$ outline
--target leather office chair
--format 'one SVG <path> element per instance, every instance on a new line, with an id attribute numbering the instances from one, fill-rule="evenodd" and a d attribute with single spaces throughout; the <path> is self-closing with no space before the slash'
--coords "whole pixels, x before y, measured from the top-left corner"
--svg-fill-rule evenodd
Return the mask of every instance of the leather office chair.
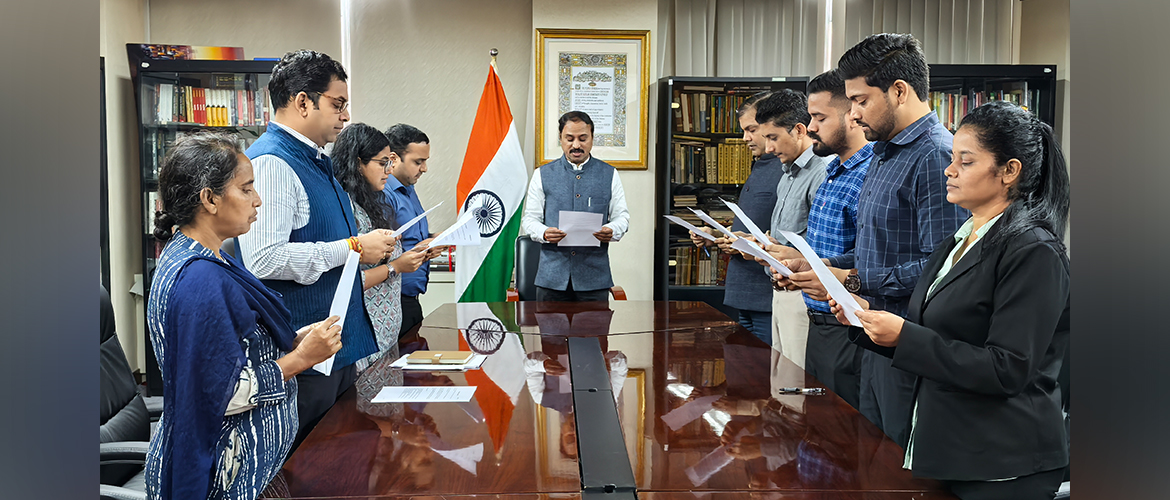
<path id="1" fill-rule="evenodd" d="M 507 289 L 507 302 L 530 301 L 536 300 L 536 293 L 537 289 L 535 282 L 539 261 L 541 243 L 535 241 L 526 235 L 519 235 L 515 242 L 515 276 L 516 288 Z M 620 286 L 610 287 L 611 296 L 616 300 L 626 300 L 626 294 Z"/>
<path id="2" fill-rule="evenodd" d="M 102 499 L 145 499 L 144 465 L 150 436 L 150 417 L 142 397 L 139 393 L 128 362 L 115 331 L 112 305 L 106 288 L 101 287 L 100 322 L 100 474 Z"/>

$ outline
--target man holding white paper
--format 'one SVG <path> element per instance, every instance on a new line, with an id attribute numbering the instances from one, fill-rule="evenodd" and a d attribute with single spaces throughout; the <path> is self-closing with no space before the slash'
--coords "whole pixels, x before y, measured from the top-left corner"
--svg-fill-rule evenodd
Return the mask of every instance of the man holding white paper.
<path id="1" fill-rule="evenodd" d="M 777 201 L 770 220 L 770 241 L 764 242 L 770 247 L 792 247 L 778 232 L 785 230 L 801 235 L 806 233 L 808 216 L 817 190 L 825 176 L 825 160 L 812 152 L 812 139 L 808 136 L 807 128 L 811 120 L 804 94 L 787 89 L 773 94 L 757 106 L 758 133 L 765 138 L 765 151 L 776 155 L 782 162 L 783 173 L 777 185 Z M 772 318 L 775 341 L 785 355 L 791 358 L 802 358 L 808 331 L 808 317 L 802 295 L 797 291 L 775 289 L 772 295 Z M 789 257 L 798 255 L 793 251 Z"/>
<path id="2" fill-rule="evenodd" d="M 691 232 L 692 243 L 700 247 L 718 247 L 720 251 L 733 255 L 728 262 L 725 281 L 724 304 L 739 311 L 738 322 L 766 343 L 772 344 L 773 339 L 771 286 L 767 275 L 762 275 L 750 261 L 750 257 L 740 257 L 740 252 L 732 247 L 732 239 L 717 232 L 712 228 L 703 228 L 704 233 L 715 236 L 716 240 L 710 240 Z M 737 198 L 739 207 L 747 219 L 763 225 L 765 230 L 777 201 L 776 188 L 782 174 L 781 161 L 774 155 L 765 153 L 764 138 L 757 133 L 756 105 L 771 93 L 762 92 L 752 95 L 737 110 L 738 123 L 744 132 L 743 138 L 754 158 L 749 175 L 741 189 Z M 746 237 L 748 229 L 744 218 L 737 215 L 731 227 L 732 233 Z"/>
<path id="3" fill-rule="evenodd" d="M 538 301 L 595 301 L 608 300 L 609 289 L 613 286 L 608 254 L 608 243 L 619 241 L 628 230 L 629 216 L 622 185 L 614 167 L 591 156 L 593 141 L 593 122 L 587 113 L 572 110 L 560 118 L 557 127 L 564 156 L 535 170 L 530 181 L 522 221 L 523 230 L 533 240 L 542 243 L 539 266 L 535 280 Z M 599 213 L 604 220 L 601 229 L 591 235 L 601 244 L 597 246 L 562 246 L 557 244 L 566 237 L 566 232 L 558 228 L 561 211 Z"/>

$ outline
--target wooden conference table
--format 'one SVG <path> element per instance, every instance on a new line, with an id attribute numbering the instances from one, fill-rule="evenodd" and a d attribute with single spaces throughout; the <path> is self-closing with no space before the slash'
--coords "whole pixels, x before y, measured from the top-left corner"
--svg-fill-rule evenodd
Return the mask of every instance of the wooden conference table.
<path id="1" fill-rule="evenodd" d="M 464 372 L 407 372 L 390 366 L 389 356 L 370 367 L 326 415 L 288 461 L 280 474 L 291 498 L 383 498 L 516 499 L 631 498 L 670 500 L 751 498 L 908 500 L 954 498 L 935 481 L 916 479 L 902 468 L 903 450 L 835 394 L 809 395 L 782 394 L 780 388 L 824 386 L 719 311 L 701 302 L 618 301 L 589 303 L 534 302 L 446 304 L 427 317 L 416 333 L 402 340 L 402 354 L 415 349 L 470 350 L 489 355 L 481 369 Z M 471 403 L 379 404 L 369 400 L 387 385 L 477 385 Z"/>

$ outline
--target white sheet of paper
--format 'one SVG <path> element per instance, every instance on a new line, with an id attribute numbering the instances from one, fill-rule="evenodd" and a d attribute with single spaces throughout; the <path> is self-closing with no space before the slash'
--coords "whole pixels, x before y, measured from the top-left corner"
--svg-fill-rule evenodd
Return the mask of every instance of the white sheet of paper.
<path id="1" fill-rule="evenodd" d="M 337 326 L 343 327 L 351 296 L 358 266 L 360 253 L 350 251 L 348 255 L 331 304 L 329 316 L 339 316 Z M 313 366 L 313 369 L 327 376 L 331 374 L 335 355 Z"/>
<path id="2" fill-rule="evenodd" d="M 397 236 L 401 234 L 417 223 L 431 212 L 443 204 L 443 201 L 402 225 L 396 230 L 392 231 L 391 236 Z"/>
<path id="3" fill-rule="evenodd" d="M 767 236 L 742 210 L 737 204 L 721 198 L 721 201 L 732 210 L 738 220 L 744 224 L 752 235 L 761 246 L 767 245 L 770 241 Z"/>
<path id="4" fill-rule="evenodd" d="M 692 212 L 707 224 L 717 229 L 726 236 L 733 239 L 738 238 L 736 235 L 716 221 L 703 211 L 688 207 Z"/>
<path id="5" fill-rule="evenodd" d="M 676 431 L 680 428 L 698 418 L 708 411 L 712 409 L 713 403 L 722 397 L 722 395 L 713 395 L 698 398 L 686 403 L 662 416 L 661 418 L 671 429 Z"/>
<path id="6" fill-rule="evenodd" d="M 407 370 L 438 371 L 459 371 L 474 370 L 480 368 L 488 356 L 481 354 L 474 354 L 470 360 L 464 364 L 429 364 L 425 363 L 415 364 L 409 364 L 407 360 L 409 353 L 394 361 L 389 367 Z"/>
<path id="7" fill-rule="evenodd" d="M 664 215 L 668 220 L 689 230 L 708 240 L 714 241 L 716 238 L 705 231 L 703 231 L 686 221 L 678 217 L 670 215 Z"/>
<path id="8" fill-rule="evenodd" d="M 477 464 L 482 460 L 484 447 L 483 443 L 478 443 L 467 447 L 455 449 L 449 449 L 449 445 L 431 436 L 427 436 L 431 443 L 431 448 L 439 455 L 449 460 L 468 472 L 474 475 L 477 473 Z"/>
<path id="9" fill-rule="evenodd" d="M 439 246 L 453 246 L 457 245 L 468 246 L 481 245 L 480 234 L 478 229 L 478 225 L 474 224 L 475 219 L 474 212 L 469 210 L 460 215 L 456 222 L 433 239 L 428 248 Z"/>
<path id="10" fill-rule="evenodd" d="M 770 254 L 758 246 L 747 240 L 741 238 L 733 241 L 731 247 L 742 252 L 762 259 L 783 276 L 787 278 L 792 272 L 778 260 Z"/>
<path id="11" fill-rule="evenodd" d="M 699 486 L 705 483 L 716 473 L 721 470 L 733 461 L 734 457 L 727 453 L 727 446 L 720 446 L 702 458 L 701 460 L 685 470 L 686 475 L 690 479 L 694 486 Z"/>
<path id="12" fill-rule="evenodd" d="M 374 403 L 400 403 L 445 402 L 469 402 L 476 391 L 477 386 L 386 386 L 370 401 Z"/>
<path id="13" fill-rule="evenodd" d="M 569 211 L 561 210 L 558 216 L 558 228 L 567 234 L 556 244 L 560 246 L 600 247 L 601 242 L 592 234 L 601 230 L 603 217 L 600 213 Z"/>
<path id="14" fill-rule="evenodd" d="M 811 247 L 800 235 L 787 231 L 781 231 L 781 235 L 796 247 L 810 264 L 816 275 L 831 297 L 842 307 L 847 319 L 853 326 L 862 326 L 855 313 L 861 310 L 860 306 L 851 295 L 837 279 Z"/>

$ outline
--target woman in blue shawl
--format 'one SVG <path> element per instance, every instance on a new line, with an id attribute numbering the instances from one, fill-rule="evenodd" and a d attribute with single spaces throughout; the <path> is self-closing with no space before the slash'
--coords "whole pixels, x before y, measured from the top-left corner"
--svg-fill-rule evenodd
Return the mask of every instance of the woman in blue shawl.
<path id="1" fill-rule="evenodd" d="M 151 440 L 146 466 L 146 482 L 148 498 L 179 499 L 256 499 L 281 467 L 298 428 L 295 375 L 328 358 L 340 349 L 340 327 L 335 316 L 293 332 L 282 299 L 220 249 L 223 241 L 247 232 L 261 202 L 253 186 L 253 167 L 232 135 L 200 134 L 179 140 L 166 156 L 159 175 L 159 193 L 165 210 L 156 213 L 154 236 L 167 244 L 159 259 L 148 300 L 148 329 L 162 374 L 165 396 L 160 430 Z"/>

